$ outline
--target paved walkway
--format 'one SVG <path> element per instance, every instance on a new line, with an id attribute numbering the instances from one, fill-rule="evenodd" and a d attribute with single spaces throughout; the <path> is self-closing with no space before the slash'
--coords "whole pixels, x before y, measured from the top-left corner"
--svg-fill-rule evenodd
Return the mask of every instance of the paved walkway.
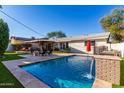
<path id="1" fill-rule="evenodd" d="M 95 82 L 94 80 L 93 88 L 112 88 L 112 84 L 106 81 L 96 78 Z"/>
<path id="2" fill-rule="evenodd" d="M 42 56 L 38 57 L 40 56 L 25 55 L 21 55 L 21 56 L 26 58 L 18 60 L 6 61 L 2 62 L 9 70 L 17 79 L 24 87 L 29 88 L 49 88 L 49 86 L 42 82 L 40 80 L 33 76 L 29 73 L 20 68 L 19 66 L 24 65 L 35 63 L 39 61 L 43 61 L 52 59 L 59 58 L 64 56 L 68 56 L 73 55 L 75 54 L 57 54 L 59 55 L 44 56 L 40 57 Z M 102 80 L 96 79 L 93 85 L 94 88 L 100 88 L 105 87 L 103 88 L 108 87 L 112 87 L 112 84 L 109 83 Z M 76 53 L 75 55 L 77 55 Z"/>

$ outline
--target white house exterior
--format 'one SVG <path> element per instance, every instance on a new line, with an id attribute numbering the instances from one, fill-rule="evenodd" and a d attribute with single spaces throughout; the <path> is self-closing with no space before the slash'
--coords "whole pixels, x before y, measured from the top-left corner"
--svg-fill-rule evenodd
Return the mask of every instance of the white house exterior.
<path id="1" fill-rule="evenodd" d="M 66 50 L 64 49 L 69 48 L 71 52 L 82 53 L 87 53 L 86 49 L 87 41 L 90 40 L 91 42 L 91 51 L 89 53 L 93 54 L 97 54 L 95 53 L 97 52 L 99 47 L 104 47 L 108 50 L 112 50 L 110 49 L 116 50 L 120 50 L 119 47 L 120 47 L 120 43 L 116 44 L 111 44 L 111 47 L 109 42 L 108 44 L 108 41 L 110 33 L 98 33 L 100 34 L 95 34 L 84 36 L 72 37 L 60 38 L 44 39 L 39 39 L 24 41 L 23 40 L 23 44 L 31 44 L 34 48 L 34 46 L 36 47 L 40 47 L 44 46 L 48 47 L 50 46 L 55 49 L 56 48 L 57 48 L 61 51 Z M 21 42 L 20 45 L 21 45 L 22 41 L 20 41 L 21 40 L 17 38 L 17 41 L 15 37 L 14 40 L 12 37 L 11 42 L 13 44 L 15 44 L 15 41 L 18 45 L 19 43 L 20 42 Z"/>
<path id="2" fill-rule="evenodd" d="M 95 53 L 95 49 L 100 46 L 105 46 L 109 49 L 107 50 L 110 50 L 110 45 L 111 44 L 107 43 L 107 41 L 109 37 L 109 33 L 99 33 L 101 34 L 97 34 L 85 36 L 75 37 L 61 38 L 57 39 L 56 42 L 58 42 L 58 46 L 60 46 L 60 43 L 63 43 L 64 44 L 68 42 L 68 46 L 71 50 L 71 52 L 86 53 L 87 53 L 86 48 L 86 47 L 87 43 L 86 45 L 87 40 L 90 40 L 91 42 L 91 52 L 88 53 L 94 54 Z M 115 50 L 116 45 L 112 45 L 112 49 L 113 47 Z"/>

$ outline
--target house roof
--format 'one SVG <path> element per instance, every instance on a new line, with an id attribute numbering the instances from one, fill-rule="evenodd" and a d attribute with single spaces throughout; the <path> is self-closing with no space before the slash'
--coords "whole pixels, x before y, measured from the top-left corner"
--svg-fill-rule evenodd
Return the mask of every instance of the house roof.
<path id="1" fill-rule="evenodd" d="M 12 36 L 11 39 L 19 40 L 26 41 L 33 40 L 30 38 L 18 37 Z"/>
<path id="2" fill-rule="evenodd" d="M 75 41 L 88 40 L 93 40 L 106 39 L 108 38 L 110 33 L 108 32 L 105 33 L 93 34 L 85 36 L 71 37 L 62 38 L 58 38 L 54 41 L 57 42 L 64 42 Z"/>
<path id="3" fill-rule="evenodd" d="M 26 43 L 29 43 L 42 42 L 40 41 L 45 42 L 65 42 L 78 41 L 90 40 L 94 40 L 105 39 L 109 38 L 109 34 L 111 33 L 107 32 L 105 33 L 93 34 L 89 35 L 85 36 L 87 35 L 83 36 L 72 37 L 58 38 L 50 38 L 52 39 L 44 38 L 36 39 L 34 40 L 30 38 L 14 37 L 11 37 L 11 40 L 13 38 L 17 40 L 23 40 L 25 44 Z"/>
<path id="4" fill-rule="evenodd" d="M 25 41 L 25 43 L 29 43 L 42 42 L 55 42 L 53 40 L 43 39 L 41 39 L 37 40 L 39 39 L 35 40 Z"/>

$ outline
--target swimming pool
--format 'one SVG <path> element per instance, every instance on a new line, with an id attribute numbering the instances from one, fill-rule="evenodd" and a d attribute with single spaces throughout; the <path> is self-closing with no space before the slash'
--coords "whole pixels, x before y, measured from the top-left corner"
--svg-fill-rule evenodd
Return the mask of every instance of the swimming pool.
<path id="1" fill-rule="evenodd" d="M 67 57 L 64 57 L 50 60 L 44 61 L 34 64 L 23 66 L 21 68 L 34 76 L 49 86 L 53 88 L 91 88 L 95 79 L 95 62 L 93 62 L 91 74 L 92 74 L 92 78 L 88 78 L 87 75 L 90 73 L 91 67 L 92 58 L 91 57 L 77 56 L 71 56 Z"/>

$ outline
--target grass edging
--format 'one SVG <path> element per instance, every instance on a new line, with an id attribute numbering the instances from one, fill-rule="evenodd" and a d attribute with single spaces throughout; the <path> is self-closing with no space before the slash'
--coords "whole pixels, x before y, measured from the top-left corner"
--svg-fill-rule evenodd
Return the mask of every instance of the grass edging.
<path id="1" fill-rule="evenodd" d="M 5 54 L 5 57 L 4 58 L 0 58 L 0 88 L 23 88 L 23 86 L 13 75 L 4 65 L 2 62 L 3 60 L 3 62 L 5 61 L 14 60 L 20 59 L 24 58 L 20 56 L 19 57 L 20 53 L 19 54 L 14 52 L 9 53 L 11 52 L 8 53 L 7 51 Z"/>
<path id="2" fill-rule="evenodd" d="M 120 62 L 120 85 L 114 85 L 113 83 L 112 87 L 115 88 L 124 88 L 124 58 L 122 58 L 122 60 Z"/>

